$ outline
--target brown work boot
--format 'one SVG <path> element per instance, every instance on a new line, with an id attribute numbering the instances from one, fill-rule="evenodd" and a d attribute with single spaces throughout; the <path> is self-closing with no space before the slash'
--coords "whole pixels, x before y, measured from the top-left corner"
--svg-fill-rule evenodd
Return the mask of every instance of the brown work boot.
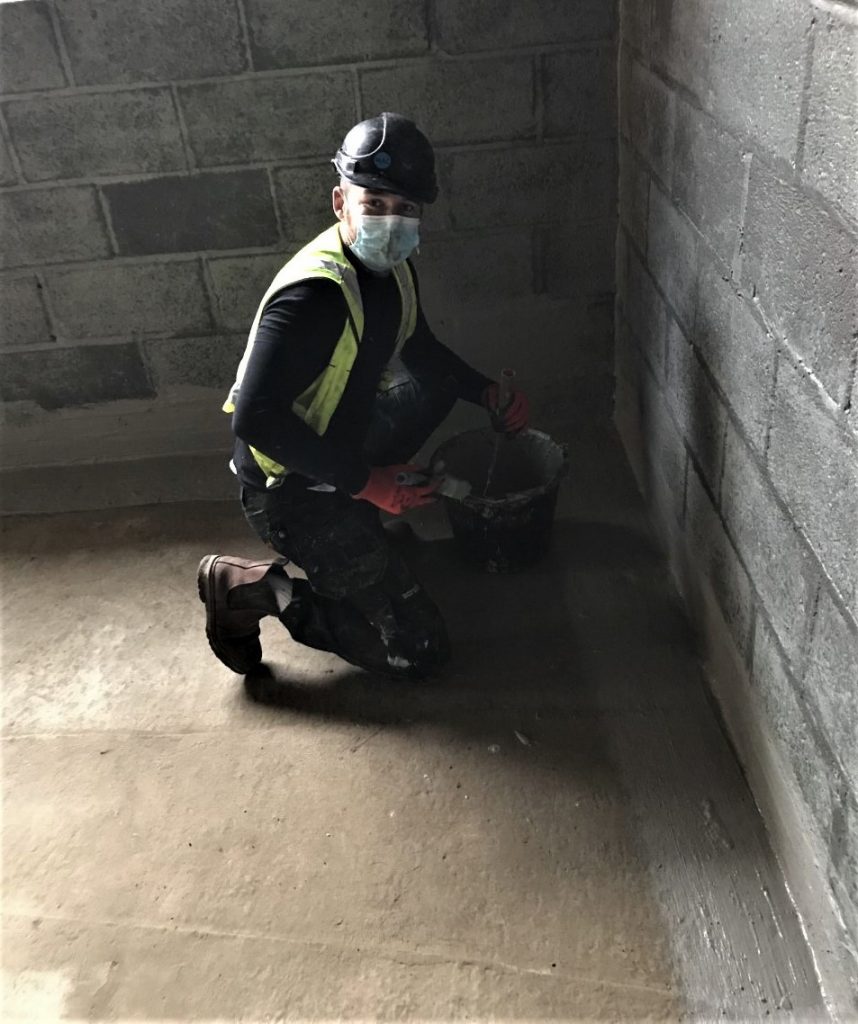
<path id="1" fill-rule="evenodd" d="M 259 633 L 259 620 L 269 614 L 278 615 L 278 606 L 275 592 L 269 584 L 269 576 L 276 573 L 281 589 L 291 584 L 280 564 L 270 561 L 252 561 L 231 556 L 208 555 L 201 560 L 197 574 L 199 595 L 206 608 L 206 634 L 212 651 L 229 668 L 236 673 L 245 674 L 261 662 L 262 654 Z"/>

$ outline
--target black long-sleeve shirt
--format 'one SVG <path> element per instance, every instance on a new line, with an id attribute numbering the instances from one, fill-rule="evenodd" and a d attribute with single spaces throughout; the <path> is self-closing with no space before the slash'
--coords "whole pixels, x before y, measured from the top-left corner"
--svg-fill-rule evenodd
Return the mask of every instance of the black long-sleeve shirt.
<path id="1" fill-rule="evenodd" d="M 370 470 L 362 453 L 379 381 L 393 354 L 401 317 L 401 300 L 394 276 L 373 274 L 345 248 L 358 276 L 364 310 L 364 331 L 343 397 L 322 437 L 292 411 L 293 401 L 311 385 L 327 366 L 347 320 L 347 304 L 339 284 L 319 277 L 282 289 L 265 306 L 242 382 L 233 417 L 233 430 L 236 436 L 233 459 L 240 482 L 252 489 L 265 489 L 265 477 L 248 449 L 250 445 L 310 480 L 331 485 L 354 494 L 366 484 Z M 458 397 L 478 404 L 488 380 L 435 338 L 419 306 L 416 329 L 399 354 L 409 372 L 455 380 Z"/>

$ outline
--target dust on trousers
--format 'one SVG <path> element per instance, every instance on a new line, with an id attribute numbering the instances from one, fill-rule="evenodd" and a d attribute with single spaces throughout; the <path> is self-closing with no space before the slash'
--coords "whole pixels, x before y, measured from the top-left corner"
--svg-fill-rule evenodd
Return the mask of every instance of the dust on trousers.
<path id="1" fill-rule="evenodd" d="M 281 486 L 262 492 L 242 488 L 241 499 L 246 520 L 265 543 L 305 572 L 308 580 L 293 579 L 291 601 L 279 617 L 297 643 L 330 652 L 366 670 L 401 678 L 424 678 L 437 673 L 450 659 L 450 645 L 442 615 L 397 550 L 391 546 L 375 507 L 337 491 L 311 491 L 312 482 L 296 475 L 287 477 Z M 363 452 L 371 465 L 391 465 L 410 461 L 455 404 L 454 382 L 415 378 L 400 363 L 383 392 L 379 392 Z"/>

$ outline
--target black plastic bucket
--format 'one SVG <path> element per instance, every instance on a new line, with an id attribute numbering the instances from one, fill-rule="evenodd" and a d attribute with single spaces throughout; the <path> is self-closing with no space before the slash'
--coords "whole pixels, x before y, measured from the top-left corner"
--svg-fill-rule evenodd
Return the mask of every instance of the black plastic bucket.
<path id="1" fill-rule="evenodd" d="M 559 486 L 567 465 L 567 450 L 542 431 L 528 430 L 513 438 L 507 438 L 487 429 L 460 434 L 443 444 L 434 455 L 432 465 L 437 468 L 442 464 L 445 473 L 471 483 L 473 491 L 464 501 L 444 500 L 451 528 L 459 550 L 466 559 L 493 573 L 510 573 L 529 567 L 544 557 L 549 548 Z"/>

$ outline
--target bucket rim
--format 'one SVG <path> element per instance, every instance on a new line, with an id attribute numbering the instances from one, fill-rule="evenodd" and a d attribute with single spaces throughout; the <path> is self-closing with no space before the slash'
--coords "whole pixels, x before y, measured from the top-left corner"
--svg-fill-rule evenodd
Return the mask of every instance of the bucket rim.
<path id="1" fill-rule="evenodd" d="M 472 493 L 466 498 L 456 503 L 467 506 L 490 507 L 501 505 L 507 506 L 525 503 L 537 496 L 545 494 L 557 487 L 568 470 L 568 445 L 558 441 L 546 432 L 533 428 L 526 428 L 515 437 L 527 436 L 535 437 L 548 442 L 556 448 L 561 458 L 560 465 L 547 483 L 520 491 L 516 491 L 502 497 L 489 497 Z M 430 465 L 434 466 L 439 459 L 443 460 L 442 452 L 460 438 L 477 435 L 490 437 L 497 433 L 491 428 L 474 428 L 459 433 L 443 442 L 432 455 Z M 446 503 L 455 499 L 445 498 Z"/>

